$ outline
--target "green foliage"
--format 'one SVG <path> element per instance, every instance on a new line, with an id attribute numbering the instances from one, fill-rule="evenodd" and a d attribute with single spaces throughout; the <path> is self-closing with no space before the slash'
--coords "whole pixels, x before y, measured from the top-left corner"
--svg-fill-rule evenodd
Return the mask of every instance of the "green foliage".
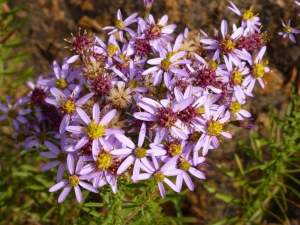
<path id="1" fill-rule="evenodd" d="M 251 135 L 251 147 L 241 141 L 239 144 L 249 158 L 248 162 L 252 162 L 246 168 L 238 155 L 235 155 L 235 160 L 239 169 L 238 172 L 222 166 L 219 167 L 225 174 L 235 180 L 235 185 L 241 190 L 242 196 L 235 196 L 222 193 L 215 188 L 205 183 L 204 186 L 209 192 L 214 193 L 216 197 L 231 205 L 238 213 L 233 218 L 225 218 L 212 224 L 261 224 L 267 218 L 272 217 L 282 224 L 290 224 L 287 212 L 287 206 L 288 202 L 297 206 L 295 202 L 299 202 L 300 194 L 300 181 L 295 177 L 300 171 L 299 157 L 300 149 L 300 101 L 296 94 L 293 87 L 292 99 L 287 108 L 284 119 L 280 119 L 271 107 L 269 115 L 271 124 L 268 140 L 255 133 Z M 287 199 L 287 192 L 292 193 L 297 199 Z M 272 211 L 271 206 L 271 202 L 277 210 L 276 212 Z"/>
<path id="2" fill-rule="evenodd" d="M 23 84 L 27 78 L 33 74 L 32 68 L 20 68 L 19 64 L 31 54 L 27 52 L 24 52 L 22 48 L 27 44 L 22 41 L 22 37 L 25 35 L 18 30 L 28 21 L 26 20 L 22 20 L 20 21 L 17 17 L 17 13 L 26 6 L 16 7 L 9 11 L 8 12 L 4 11 L 4 6 L 9 0 L 0 0 L 0 88 L 7 87 L 10 91 L 18 89 L 16 88 Z"/>

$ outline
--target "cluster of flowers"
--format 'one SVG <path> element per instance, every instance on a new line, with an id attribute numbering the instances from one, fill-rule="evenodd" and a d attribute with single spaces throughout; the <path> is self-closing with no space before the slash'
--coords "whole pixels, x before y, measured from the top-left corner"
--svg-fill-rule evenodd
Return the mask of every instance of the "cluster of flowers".
<path id="1" fill-rule="evenodd" d="M 264 89 L 263 75 L 270 70 L 263 58 L 266 48 L 264 42 L 265 33 L 261 33 L 259 18 L 249 9 L 243 15 L 233 3 L 228 8 L 241 17 L 241 26 L 233 25 L 233 30 L 229 32 L 226 20 L 222 21 L 220 35 L 216 30 L 211 38 L 202 30 L 197 34 L 191 34 L 187 28 L 174 39 L 171 35 L 177 25 L 168 23 L 168 16 L 164 15 L 156 23 L 150 11 L 154 0 L 144 0 L 146 11 L 144 19 L 135 13 L 124 20 L 119 9 L 115 26 L 104 27 L 103 30 L 110 30 L 107 44 L 98 37 L 84 33 L 77 36 L 72 35 L 71 50 L 76 54 L 64 60 L 61 67 L 57 61 L 53 62 L 52 78 L 39 77 L 36 83 L 27 82 L 32 90 L 27 97 L 21 97 L 13 107 L 7 99 L 8 106 L 0 105 L 0 110 L 5 113 L 0 119 L 11 118 L 15 129 L 15 139 L 27 149 L 39 149 L 42 144 L 50 151 L 40 152 L 41 156 L 53 160 L 42 166 L 41 172 L 58 166 L 57 183 L 48 190 L 52 192 L 64 188 L 57 201 L 63 202 L 73 186 L 78 203 L 82 198 L 80 186 L 92 192 L 98 192 L 98 188 L 107 185 L 111 186 L 113 192 L 117 193 L 117 180 L 130 174 L 131 180 L 135 182 L 153 178 L 157 183 L 161 196 L 166 197 L 163 181 L 176 192 L 180 192 L 184 180 L 189 189 L 193 191 L 194 187 L 190 174 L 204 180 L 209 165 L 205 162 L 205 157 L 210 149 L 218 148 L 220 135 L 230 139 L 232 135 L 223 128 L 229 122 L 251 129 L 251 114 L 242 107 L 246 102 L 246 96 L 252 96 L 252 90 L 257 80 Z M 63 179 L 65 169 L 68 173 L 67 179 Z M 135 24 L 137 31 L 128 28 Z M 175 181 L 171 181 L 168 176 L 176 177 Z M 28 108 L 19 110 L 20 106 Z"/>
<path id="2" fill-rule="evenodd" d="M 287 25 L 286 26 L 284 22 L 282 22 L 283 28 L 283 30 L 277 33 L 284 38 L 289 37 L 289 38 L 293 43 L 297 43 L 296 42 L 295 38 L 293 34 L 299 34 L 300 32 L 300 30 L 298 30 L 290 26 L 291 22 L 291 20 L 289 20 Z M 296 1 L 294 2 L 299 6 L 300 6 L 300 2 Z M 299 15 L 300 17 L 300 14 Z"/>

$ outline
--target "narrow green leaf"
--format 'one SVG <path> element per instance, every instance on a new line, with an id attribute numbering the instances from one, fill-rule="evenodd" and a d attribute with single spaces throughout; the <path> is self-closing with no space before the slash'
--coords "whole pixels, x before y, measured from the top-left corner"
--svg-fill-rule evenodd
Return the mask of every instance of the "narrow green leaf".
<path id="1" fill-rule="evenodd" d="M 89 203 L 85 203 L 84 206 L 85 207 L 102 207 L 106 204 L 104 203 L 90 202 Z"/>
<path id="2" fill-rule="evenodd" d="M 82 211 L 83 210 L 91 215 L 95 217 L 98 217 L 96 218 L 103 216 L 101 214 L 95 211 L 90 209 L 91 208 L 82 207 Z"/>
<path id="3" fill-rule="evenodd" d="M 240 172 L 242 175 L 242 176 L 246 176 L 245 175 L 243 168 L 242 163 L 238 155 L 236 154 L 234 154 L 236 162 L 239 168 Z"/>

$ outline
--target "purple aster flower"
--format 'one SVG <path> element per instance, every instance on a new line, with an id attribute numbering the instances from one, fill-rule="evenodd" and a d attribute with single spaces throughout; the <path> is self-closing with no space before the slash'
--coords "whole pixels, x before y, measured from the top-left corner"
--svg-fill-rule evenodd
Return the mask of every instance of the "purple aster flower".
<path id="1" fill-rule="evenodd" d="M 8 95 L 6 99 L 7 107 L 0 103 L 0 112 L 1 110 L 4 114 L 0 116 L 0 121 L 2 121 L 6 119 L 6 118 L 10 118 L 12 120 L 13 126 L 15 130 L 19 130 L 21 128 L 20 127 L 19 123 L 24 124 L 28 122 L 26 118 L 23 116 L 29 114 L 31 111 L 31 109 L 26 109 L 18 110 L 19 107 L 25 104 L 29 101 L 29 98 L 27 97 L 23 97 L 19 98 L 17 102 L 13 105 L 12 106 L 10 98 Z"/>
<path id="2" fill-rule="evenodd" d="M 242 36 L 244 29 L 242 26 L 237 29 L 230 35 L 227 33 L 228 27 L 227 21 L 223 20 L 221 24 L 221 30 L 222 38 L 214 38 L 216 39 L 207 38 L 201 39 L 200 42 L 206 45 L 204 48 L 205 49 L 211 50 L 215 50 L 214 54 L 214 58 L 217 58 L 218 62 L 220 60 L 220 56 L 219 58 L 220 53 L 228 55 L 230 61 L 235 61 L 236 63 L 240 62 L 240 60 L 245 58 L 246 57 L 243 51 L 239 50 L 237 44 L 238 39 Z"/>
<path id="3" fill-rule="evenodd" d="M 144 71 L 142 74 L 145 75 L 149 74 L 155 71 L 156 72 L 154 79 L 153 85 L 156 86 L 161 82 L 161 78 L 163 75 L 166 87 L 170 86 L 171 75 L 174 73 L 181 77 L 185 77 L 189 76 L 188 72 L 182 69 L 178 68 L 178 65 L 183 65 L 193 63 L 189 60 L 185 59 L 182 58 L 186 55 L 186 51 L 178 51 L 180 47 L 182 40 L 182 35 L 179 35 L 177 38 L 173 47 L 173 51 L 172 49 L 167 49 L 169 50 L 167 54 L 165 53 L 165 49 L 159 46 L 158 49 L 160 54 L 160 58 L 151 59 L 147 61 L 147 63 L 154 66 Z"/>
<path id="4" fill-rule="evenodd" d="M 229 61 L 225 55 L 224 58 L 224 59 L 227 70 L 229 73 L 229 84 L 230 88 L 233 88 L 233 94 L 234 96 L 240 104 L 243 104 L 246 98 L 245 93 L 246 92 L 245 88 L 242 84 L 243 81 L 245 77 L 243 77 L 247 75 L 250 73 L 250 69 L 245 66 L 247 64 L 243 62 L 235 66 L 237 67 L 233 68 L 232 64 L 233 63 Z"/>
<path id="5" fill-rule="evenodd" d="M 111 151 L 111 154 L 122 157 L 122 159 L 126 159 L 121 163 L 117 171 L 117 175 L 124 173 L 131 164 L 134 163 L 133 174 L 132 178 L 133 182 L 137 182 L 139 172 L 141 167 L 143 168 L 143 164 L 147 165 L 148 161 L 146 159 L 146 155 L 148 155 L 150 151 L 142 147 L 144 142 L 146 131 L 146 125 L 144 122 L 141 127 L 141 128 L 138 140 L 138 144 L 137 146 L 129 139 L 123 135 L 117 134 L 115 135 L 118 140 L 128 147 L 114 150 Z M 155 152 L 157 156 L 160 152 L 159 150 Z"/>
<path id="6" fill-rule="evenodd" d="M 299 34 L 300 32 L 300 30 L 297 30 L 291 27 L 290 24 L 291 20 L 289 20 L 287 25 L 285 25 L 282 21 L 283 29 L 281 32 L 277 33 L 284 38 L 289 37 L 290 40 L 294 43 L 296 43 L 295 37 L 294 37 L 293 33 L 295 34 Z"/>
<path id="7" fill-rule="evenodd" d="M 67 160 L 67 167 L 69 172 L 69 176 L 68 180 L 63 180 L 59 182 L 53 186 L 49 189 L 49 192 L 54 192 L 64 187 L 64 188 L 59 197 L 58 200 L 59 203 L 63 202 L 66 198 L 73 186 L 75 192 L 76 198 L 79 203 L 82 201 L 82 195 L 81 190 L 79 186 L 80 186 L 92 192 L 97 193 L 98 193 L 98 190 L 91 185 L 87 183 L 82 181 L 83 179 L 79 175 L 80 172 L 84 163 L 84 161 L 83 157 L 80 157 L 75 168 L 74 163 L 74 159 L 72 155 L 68 153 Z"/>
<path id="8" fill-rule="evenodd" d="M 63 136 L 62 134 L 61 143 L 61 149 L 60 149 L 55 145 L 50 142 L 46 142 L 45 145 L 51 152 L 40 152 L 40 155 L 43 157 L 50 159 L 56 159 L 44 165 L 40 168 L 41 171 L 45 171 L 53 168 L 59 165 L 57 173 L 56 181 L 59 182 L 61 181 L 63 176 L 64 170 L 67 166 L 66 161 L 67 163 L 67 153 L 64 149 L 64 143 L 66 138 L 66 134 L 65 132 Z"/>
<path id="9" fill-rule="evenodd" d="M 148 179 L 152 177 L 154 178 L 155 182 L 157 182 L 160 193 L 163 198 L 165 198 L 166 194 L 165 189 L 163 183 L 164 182 L 176 192 L 180 192 L 179 191 L 178 187 L 169 180 L 166 176 L 175 176 L 183 172 L 179 169 L 170 168 L 177 160 L 179 156 L 180 155 L 177 155 L 171 158 L 160 168 L 157 160 L 154 154 L 152 153 L 151 152 L 152 162 L 147 163 L 144 168 L 146 173 L 140 173 L 137 180 L 143 180 Z"/>
<path id="10" fill-rule="evenodd" d="M 117 16 L 117 21 L 115 22 L 115 26 L 108 26 L 101 29 L 104 30 L 111 30 L 112 28 L 112 31 L 107 34 L 110 35 L 118 31 L 119 31 L 119 35 L 121 43 L 122 42 L 124 42 L 123 37 L 123 32 L 126 31 L 133 37 L 136 36 L 136 33 L 131 29 L 127 27 L 138 20 L 136 18 L 138 14 L 139 13 L 135 13 L 130 16 L 125 20 L 123 22 L 122 17 L 122 15 L 120 9 L 118 9 Z"/>
<path id="11" fill-rule="evenodd" d="M 144 121 L 155 121 L 159 129 L 160 135 L 165 136 L 169 131 L 172 136 L 180 138 L 184 140 L 187 139 L 189 133 L 183 122 L 178 118 L 178 113 L 185 109 L 194 101 L 194 97 L 192 97 L 185 99 L 180 102 L 176 103 L 170 101 L 166 99 L 161 100 L 160 103 L 153 100 L 149 98 L 142 98 L 137 104 L 147 112 L 138 112 L 134 113 L 134 118 Z"/>
<path id="12" fill-rule="evenodd" d="M 204 162 L 205 161 L 205 157 L 198 157 L 198 152 L 194 152 L 194 156 L 193 158 L 189 157 L 189 154 L 186 154 L 178 159 L 176 167 L 180 168 L 183 172 L 176 177 L 176 185 L 179 190 L 181 190 L 183 181 L 185 182 L 188 188 L 192 191 L 194 190 L 194 185 L 192 180 L 189 175 L 189 173 L 200 179 L 204 179 L 206 178 L 205 173 L 198 169 L 198 165 Z"/>
<path id="13" fill-rule="evenodd" d="M 259 14 L 254 15 L 254 14 L 252 11 L 252 7 L 243 14 L 240 11 L 231 1 L 230 3 L 232 7 L 229 6 L 228 8 L 241 17 L 242 21 L 242 27 L 246 29 L 248 27 L 251 31 L 253 34 L 256 30 L 256 32 L 260 33 L 260 29 L 261 23 L 258 21 L 260 20 L 258 16 L 257 15 Z"/>
<path id="14" fill-rule="evenodd" d="M 31 136 L 25 139 L 25 148 L 28 150 L 33 147 L 35 147 L 35 149 L 38 149 L 42 144 L 56 143 L 61 136 L 58 132 L 54 131 L 48 131 L 45 124 L 45 121 L 38 121 L 41 123 L 40 126 L 36 125 L 33 126 L 33 130 Z"/>
<path id="15" fill-rule="evenodd" d="M 237 100 L 233 99 L 229 106 L 229 109 L 231 113 L 235 116 L 237 120 L 244 120 L 243 116 L 246 117 L 251 117 L 251 113 L 243 109 L 242 110 L 242 106 Z"/>
<path id="16" fill-rule="evenodd" d="M 112 129 L 104 127 L 113 119 L 117 112 L 115 109 L 111 110 L 100 120 L 100 111 L 99 104 L 95 103 L 93 107 L 93 119 L 91 120 L 87 114 L 80 108 L 75 109 L 84 123 L 84 126 L 78 125 L 77 126 L 71 125 L 67 126 L 66 129 L 68 131 L 75 134 L 81 134 L 83 135 L 79 142 L 75 145 L 75 150 L 79 149 L 87 143 L 91 139 L 93 139 L 92 150 L 94 158 L 95 156 L 96 158 L 99 147 L 100 142 L 102 143 L 106 143 L 104 137 L 118 133 L 124 134 L 124 131 L 120 129 Z"/>
<path id="17" fill-rule="evenodd" d="M 66 92 L 72 91 L 75 87 L 76 85 L 71 83 L 78 75 L 81 69 L 81 67 L 78 68 L 72 71 L 69 66 L 68 58 L 65 58 L 62 65 L 62 68 L 56 60 L 53 61 L 53 72 L 55 76 L 54 78 L 45 79 L 41 79 L 36 83 L 44 86 L 48 86 L 49 88 L 54 87 L 58 88 L 64 91 L 69 90 Z"/>
<path id="18" fill-rule="evenodd" d="M 138 25 L 139 23 L 139 28 L 143 34 L 142 36 L 148 40 L 149 40 L 150 47 L 151 46 L 158 51 L 158 46 L 163 46 L 161 45 L 166 44 L 173 40 L 173 38 L 170 34 L 175 30 L 176 26 L 175 24 L 167 24 L 168 18 L 167 14 L 158 20 L 160 21 L 156 24 L 153 16 L 150 13 L 149 17 L 148 17 L 145 22 L 142 18 L 139 18 Z"/>
<path id="19" fill-rule="evenodd" d="M 64 116 L 62 120 L 59 128 L 59 132 L 61 133 L 65 132 L 65 129 L 70 123 L 74 118 L 74 116 L 77 116 L 76 110 L 81 107 L 84 103 L 94 95 L 94 91 L 84 96 L 77 100 L 76 100 L 74 96 L 77 96 L 80 91 L 80 86 L 76 86 L 76 87 L 70 96 L 67 97 L 65 94 L 58 89 L 54 87 L 50 90 L 52 94 L 55 98 L 49 98 L 51 97 L 46 98 L 46 102 L 55 106 L 60 109 Z"/>
<path id="20" fill-rule="evenodd" d="M 102 145 L 101 150 L 97 150 L 97 154 L 90 157 L 89 156 L 85 157 L 86 162 L 87 161 L 92 161 L 92 162 L 85 165 L 80 173 L 84 179 L 92 179 L 93 181 L 93 185 L 95 188 L 100 187 L 106 184 L 107 182 L 111 187 L 113 192 L 117 194 L 117 182 L 118 174 L 116 174 L 117 169 L 119 168 L 120 164 L 121 161 L 119 156 L 114 156 L 116 155 L 111 154 L 112 145 L 108 144 L 104 145 L 106 146 Z"/>
<path id="21" fill-rule="evenodd" d="M 252 94 L 251 93 L 254 87 L 256 80 L 258 80 L 262 88 L 266 87 L 265 86 L 265 84 L 262 78 L 263 77 L 265 73 L 270 71 L 269 67 L 266 67 L 267 64 L 268 66 L 268 61 L 267 61 L 263 63 L 262 60 L 264 53 L 265 55 L 266 50 L 266 46 L 264 46 L 259 52 L 256 57 L 254 61 L 249 61 L 249 62 L 251 66 L 251 74 L 249 75 L 243 80 L 242 85 L 244 86 L 248 86 L 247 89 L 246 94 L 252 96 Z"/>
<path id="22" fill-rule="evenodd" d="M 205 118 L 204 122 L 205 123 L 201 122 L 203 124 L 198 124 L 194 123 L 195 127 L 201 131 L 203 132 L 195 147 L 195 151 L 197 151 L 202 147 L 203 147 L 202 151 L 202 155 L 205 156 L 210 148 L 211 143 L 214 148 L 220 147 L 219 146 L 219 141 L 218 137 L 220 134 L 225 137 L 230 138 L 232 137 L 231 134 L 223 130 L 223 126 L 229 121 L 230 117 L 230 113 L 227 111 L 225 112 L 226 107 L 224 106 L 218 106 L 217 110 L 211 110 L 213 109 L 208 110 L 205 107 L 205 114 L 201 115 Z"/>

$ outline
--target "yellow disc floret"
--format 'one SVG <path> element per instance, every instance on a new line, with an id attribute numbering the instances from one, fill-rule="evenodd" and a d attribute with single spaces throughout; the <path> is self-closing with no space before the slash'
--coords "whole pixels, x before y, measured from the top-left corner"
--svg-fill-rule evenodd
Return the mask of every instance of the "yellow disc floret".
<path id="1" fill-rule="evenodd" d="M 223 126 L 223 125 L 219 123 L 221 122 L 216 121 L 210 121 L 208 124 L 207 131 L 210 136 L 217 136 L 222 132 Z"/>
<path id="2" fill-rule="evenodd" d="M 105 133 L 104 127 L 100 124 L 96 123 L 94 120 L 89 124 L 88 125 L 86 130 L 86 134 L 92 139 L 97 139 L 102 137 Z"/>
<path id="3" fill-rule="evenodd" d="M 240 71 L 236 70 L 233 70 L 232 73 L 232 82 L 236 85 L 240 85 L 242 83 L 243 79 L 243 78 Z"/>
<path id="4" fill-rule="evenodd" d="M 136 148 L 133 153 L 134 153 L 134 155 L 138 158 L 144 158 L 145 157 L 147 153 L 145 148 Z"/>
<path id="5" fill-rule="evenodd" d="M 264 62 L 266 63 L 262 63 L 260 62 L 258 63 L 254 63 L 252 70 L 252 74 L 255 78 L 259 79 L 257 78 L 262 78 L 264 76 L 265 72 L 265 65 L 269 64 L 268 63 L 268 61 Z"/>
<path id="6" fill-rule="evenodd" d="M 67 154 L 62 152 L 57 155 L 57 160 L 62 163 L 65 163 L 67 160 Z"/>
<path id="7" fill-rule="evenodd" d="M 283 32 L 286 34 L 288 34 L 292 33 L 292 28 L 288 26 L 287 26 L 283 28 Z"/>
<path id="8" fill-rule="evenodd" d="M 121 20 L 117 20 L 115 23 L 115 25 L 118 29 L 123 30 L 124 28 L 124 22 Z"/>
<path id="9" fill-rule="evenodd" d="M 249 20 L 253 19 L 254 15 L 254 13 L 252 11 L 252 7 L 244 13 L 242 17 L 244 21 L 245 20 Z"/>
<path id="10" fill-rule="evenodd" d="M 176 155 L 177 155 L 181 154 L 182 148 L 181 144 L 176 144 L 174 143 L 170 145 L 169 148 L 169 152 L 172 157 Z"/>
<path id="11" fill-rule="evenodd" d="M 166 58 L 161 61 L 161 68 L 166 71 L 169 71 L 172 64 L 172 62 L 170 60 L 171 57 L 176 54 L 175 52 L 171 52 L 167 54 Z"/>
<path id="12" fill-rule="evenodd" d="M 218 63 L 214 60 L 210 60 L 209 62 L 208 60 L 208 67 L 213 70 L 216 71 L 218 67 Z"/>
<path id="13" fill-rule="evenodd" d="M 105 153 L 99 153 L 98 156 L 96 163 L 97 168 L 100 170 L 107 170 L 112 164 L 113 160 L 113 156 L 108 152 L 103 152 Z"/>
<path id="14" fill-rule="evenodd" d="M 220 42 L 220 44 L 219 44 L 221 48 L 224 52 L 232 52 L 235 48 L 236 44 L 235 44 L 234 40 L 233 40 L 230 38 L 223 38 Z"/>
<path id="15" fill-rule="evenodd" d="M 199 108 L 196 109 L 198 115 L 204 114 L 205 112 L 205 108 L 203 107 Z"/>
<path id="16" fill-rule="evenodd" d="M 235 114 L 239 112 L 241 109 L 241 104 L 240 106 L 239 102 L 235 101 L 231 103 L 229 108 L 231 112 Z"/>
<path id="17" fill-rule="evenodd" d="M 73 176 L 69 176 L 68 181 L 69 179 L 69 184 L 73 187 L 74 187 L 78 186 L 79 182 L 79 178 L 75 175 L 71 175 Z"/>
<path id="18" fill-rule="evenodd" d="M 156 183 L 157 182 L 163 182 L 164 180 L 164 174 L 160 171 L 156 171 L 153 176 Z"/>
<path id="19" fill-rule="evenodd" d="M 108 56 L 113 56 L 116 52 L 118 49 L 118 47 L 113 44 L 108 44 L 107 48 L 107 52 Z"/>
<path id="20" fill-rule="evenodd" d="M 56 80 L 55 85 L 57 88 L 62 89 L 66 88 L 68 85 L 68 83 L 62 78 L 60 78 Z"/>
<path id="21" fill-rule="evenodd" d="M 17 117 L 18 113 L 17 111 L 12 109 L 13 110 L 9 110 L 7 114 L 9 118 L 13 119 Z"/>
<path id="22" fill-rule="evenodd" d="M 180 169 L 185 170 L 183 171 L 188 171 L 190 169 L 191 165 L 188 161 L 185 160 L 183 161 L 179 164 Z"/>
<path id="23" fill-rule="evenodd" d="M 69 114 L 69 115 L 74 113 L 76 109 L 76 105 L 75 105 L 74 101 L 66 100 L 62 102 L 62 110 L 64 114 Z"/>

